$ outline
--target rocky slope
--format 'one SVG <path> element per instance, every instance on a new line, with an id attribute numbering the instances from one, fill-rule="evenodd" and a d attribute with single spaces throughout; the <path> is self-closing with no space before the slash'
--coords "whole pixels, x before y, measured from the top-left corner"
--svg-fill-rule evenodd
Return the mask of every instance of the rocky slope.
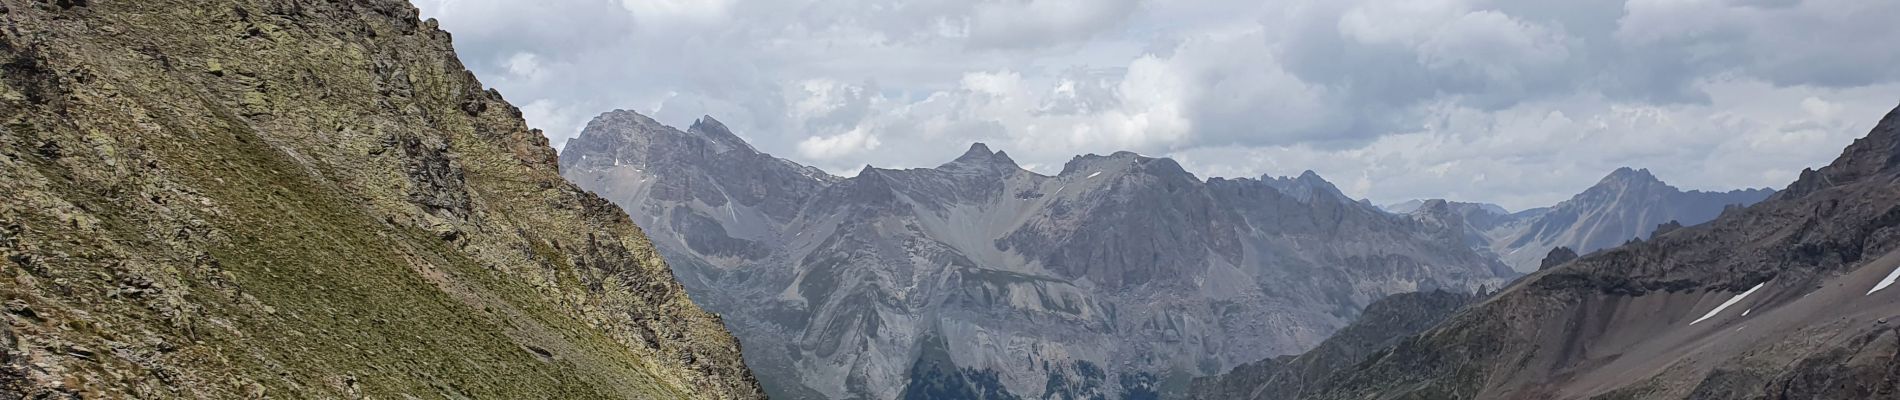
<path id="1" fill-rule="evenodd" d="M 720 320 L 694 306 L 641 232 L 619 208 L 560 179 L 553 149 L 496 92 L 486 91 L 456 59 L 448 36 L 404 1 L 143 0 L 139 1 L 0 0 L 0 207 L 0 298 L 0 398 L 762 398 Z"/>
<path id="2" fill-rule="evenodd" d="M 1646 170 L 1623 168 L 1615 171 L 1578 195 L 1554 206 L 1511 213 L 1492 205 L 1434 200 L 1388 206 L 1387 210 L 1405 210 L 1410 214 L 1448 212 L 1458 214 L 1469 226 L 1474 246 L 1487 250 L 1518 271 L 1534 272 L 1546 253 L 1557 247 L 1567 247 L 1583 255 L 1619 245 L 1634 239 L 1647 239 L 1660 226 L 1674 222 L 1679 225 L 1694 225 L 1712 220 L 1730 207 L 1747 206 L 1768 198 L 1774 191 L 1766 189 L 1748 189 L 1723 192 L 1683 191 L 1660 180 Z"/>
<path id="3" fill-rule="evenodd" d="M 1357 365 L 1310 384 L 1308 399 L 1416 399 L 1439 398 L 1516 399 L 1846 399 L 1893 398 L 1900 388 L 1900 333 L 1892 321 L 1900 315 L 1900 291 L 1889 286 L 1900 276 L 1900 109 L 1896 109 L 1827 168 L 1804 171 L 1799 180 L 1760 204 L 1727 213 L 1706 224 L 1675 229 L 1649 240 L 1598 252 L 1526 277 L 1497 295 Z"/>
<path id="4" fill-rule="evenodd" d="M 1190 377 L 1216 374 L 1238 364 L 1306 350 L 1349 322 L 1371 301 L 1396 293 L 1441 288 L 1465 292 L 1512 276 L 1508 268 L 1471 250 L 1453 227 L 1392 215 L 1346 198 L 1316 174 L 1284 179 L 1198 179 L 1172 161 L 1124 153 L 1076 157 L 1057 176 L 1036 175 L 981 144 L 937 168 L 901 170 L 866 168 L 853 178 L 839 178 L 756 151 L 710 117 L 685 130 L 670 129 L 636 113 L 620 111 L 598 116 L 560 155 L 566 178 L 627 208 L 649 232 L 693 295 L 721 315 L 747 343 L 747 357 L 774 398 L 1147 398 L 1183 388 Z"/>
<path id="5" fill-rule="evenodd" d="M 1213 400 L 1252 399 L 1292 399 L 1300 396 L 1308 384 L 1321 381 L 1336 371 L 1350 368 L 1376 353 L 1392 346 L 1400 339 L 1416 334 L 1437 324 L 1476 299 L 1473 294 L 1435 291 L 1397 294 L 1372 303 L 1356 321 L 1344 328 L 1312 350 L 1297 356 L 1284 356 L 1241 365 L 1222 375 L 1195 379 L 1186 398 Z"/>

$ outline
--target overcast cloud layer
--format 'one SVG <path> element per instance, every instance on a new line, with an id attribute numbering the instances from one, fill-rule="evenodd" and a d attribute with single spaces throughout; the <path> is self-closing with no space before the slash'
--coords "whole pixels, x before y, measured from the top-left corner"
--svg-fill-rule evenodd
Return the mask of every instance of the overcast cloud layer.
<path id="1" fill-rule="evenodd" d="M 453 33 L 464 60 L 486 83 L 501 90 L 558 144 L 574 136 L 590 117 L 611 109 L 637 110 L 679 127 L 711 114 L 765 151 L 845 175 L 863 167 L 929 167 L 952 159 L 973 142 L 986 142 L 1037 171 L 1054 172 L 1073 155 L 1127 150 L 1175 158 L 1202 176 L 1288 175 L 1315 169 L 1350 194 L 1383 203 L 1423 197 L 1495 202 L 1514 209 L 1548 205 L 1582 190 L 1618 166 L 1648 167 L 1665 180 L 1689 189 L 1781 188 L 1803 168 L 1824 165 L 1900 99 L 1900 0 L 1176 0 L 825 0 L 416 0 L 419 7 Z"/>

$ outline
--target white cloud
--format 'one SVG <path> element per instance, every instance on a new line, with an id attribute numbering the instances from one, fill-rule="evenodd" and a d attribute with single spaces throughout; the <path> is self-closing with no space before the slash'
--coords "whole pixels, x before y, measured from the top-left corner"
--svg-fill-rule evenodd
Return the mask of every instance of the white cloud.
<path id="1" fill-rule="evenodd" d="M 733 4 L 734 0 L 620 0 L 622 7 L 644 26 L 656 29 L 686 24 L 711 24 L 723 22 L 728 16 L 729 11 Z"/>
<path id="2" fill-rule="evenodd" d="M 972 45 L 980 47 L 1014 48 L 1039 47 L 1057 43 L 1086 39 L 1123 21 L 1137 8 L 1137 0 L 1006 0 L 978 2 L 970 19 L 968 37 Z"/>
<path id="3" fill-rule="evenodd" d="M 860 128 L 856 128 L 834 136 L 817 136 L 809 137 L 799 143 L 797 147 L 800 155 L 813 159 L 826 160 L 849 156 L 876 149 L 881 145 L 881 141 L 875 136 Z"/>
<path id="4" fill-rule="evenodd" d="M 1826 163 L 1900 97 L 1900 47 L 1880 45 L 1900 42 L 1900 2 L 1856 0 L 1319 0 L 1158 2 L 1134 0 L 544 0 L 419 0 L 427 16 L 442 18 L 470 69 L 522 106 L 528 121 L 561 144 L 595 113 L 618 108 L 637 109 L 678 126 L 710 113 L 762 149 L 836 172 L 865 166 L 928 167 L 955 157 L 969 142 L 982 141 L 1048 173 L 1076 154 L 1127 150 L 1177 157 L 1201 176 L 1245 176 L 1318 170 L 1354 194 L 1388 200 L 1431 196 L 1493 201 L 1522 208 L 1566 197 L 1618 166 L 1647 167 L 1680 186 L 1709 189 L 1786 184 L 1801 168 Z"/>
<path id="5" fill-rule="evenodd" d="M 533 81 L 539 80 L 544 76 L 545 70 L 539 65 L 538 56 L 533 53 L 522 52 L 515 54 L 509 58 L 505 65 L 507 70 L 512 78 Z"/>

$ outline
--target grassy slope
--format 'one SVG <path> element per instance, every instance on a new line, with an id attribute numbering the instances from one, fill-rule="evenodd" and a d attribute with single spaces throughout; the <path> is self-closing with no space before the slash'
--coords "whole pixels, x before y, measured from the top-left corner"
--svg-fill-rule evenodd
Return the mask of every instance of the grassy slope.
<path id="1" fill-rule="evenodd" d="M 640 234 L 619 210 L 560 181 L 544 139 L 523 127 L 518 111 L 475 83 L 450 52 L 446 34 L 414 19 L 414 9 L 398 1 L 333 3 L 242 1 L 43 2 L 6 0 L 4 88 L 0 88 L 0 193 L 10 200 L 0 205 L 0 295 L 7 303 L 0 390 L 150 397 L 273 397 L 672 398 L 756 397 L 758 392 L 717 320 L 691 304 Z"/>

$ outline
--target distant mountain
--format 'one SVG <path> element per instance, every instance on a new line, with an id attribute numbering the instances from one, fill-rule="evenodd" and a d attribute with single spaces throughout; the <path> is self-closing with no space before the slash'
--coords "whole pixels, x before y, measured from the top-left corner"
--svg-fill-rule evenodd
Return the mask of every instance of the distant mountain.
<path id="1" fill-rule="evenodd" d="M 1900 389 L 1900 338 L 1900 290 L 1890 286 L 1900 274 L 1900 109 L 1895 110 L 1827 167 L 1804 171 L 1796 182 L 1757 205 L 1727 212 L 1707 223 L 1673 229 L 1656 237 L 1587 255 L 1526 277 L 1491 298 L 1336 373 L 1306 382 L 1299 399 L 1859 399 L 1892 398 Z"/>
<path id="2" fill-rule="evenodd" d="M 1768 189 L 1749 189 L 1724 192 L 1684 191 L 1660 181 L 1647 170 L 1622 168 L 1613 172 L 1583 192 L 1554 206 L 1507 214 L 1493 205 L 1447 202 L 1445 211 L 1459 214 L 1470 226 L 1474 246 L 1487 250 L 1519 272 L 1534 272 L 1547 252 L 1558 247 L 1567 247 L 1582 254 L 1616 246 L 1635 239 L 1648 239 L 1658 227 L 1674 222 L 1679 225 L 1697 225 L 1713 219 L 1729 208 L 1751 205 L 1775 193 Z M 1421 213 L 1430 200 L 1413 205 L 1409 202 L 1387 207 L 1391 210 L 1412 209 L 1406 213 Z"/>
<path id="3" fill-rule="evenodd" d="M 598 116 L 560 155 L 566 178 L 625 207 L 652 238 L 697 301 L 720 313 L 745 344 L 746 357 L 773 398 L 1147 398 L 1184 389 L 1188 378 L 1219 373 L 1241 363 L 1305 351 L 1351 321 L 1371 302 L 1395 293 L 1440 289 L 1467 292 L 1514 276 L 1507 267 L 1471 249 L 1458 230 L 1384 212 L 1348 198 L 1316 174 L 1280 179 L 1198 179 L 1173 161 L 1125 152 L 1074 157 L 1056 176 L 1041 175 L 1021 168 L 1007 155 L 978 144 L 956 159 L 935 168 L 898 170 L 867 167 L 852 178 L 837 177 L 756 151 L 708 116 L 682 132 L 635 113 L 619 111 Z"/>
<path id="4" fill-rule="evenodd" d="M 1416 211 L 1424 205 L 1428 200 L 1415 199 L 1399 203 L 1390 204 L 1379 207 L 1386 211 L 1399 214 L 1408 214 Z M 1503 207 L 1494 204 L 1484 203 L 1474 203 L 1448 202 L 1455 206 L 1464 207 L 1470 207 L 1482 212 L 1499 215 L 1510 215 L 1511 213 Z"/>
<path id="5" fill-rule="evenodd" d="M 1265 176 L 1261 177 L 1261 182 L 1279 191 L 1285 195 L 1301 202 L 1311 202 L 1319 200 L 1353 203 L 1357 201 L 1344 194 L 1335 185 L 1319 176 L 1316 172 L 1308 170 L 1296 177 L 1277 177 Z"/>

